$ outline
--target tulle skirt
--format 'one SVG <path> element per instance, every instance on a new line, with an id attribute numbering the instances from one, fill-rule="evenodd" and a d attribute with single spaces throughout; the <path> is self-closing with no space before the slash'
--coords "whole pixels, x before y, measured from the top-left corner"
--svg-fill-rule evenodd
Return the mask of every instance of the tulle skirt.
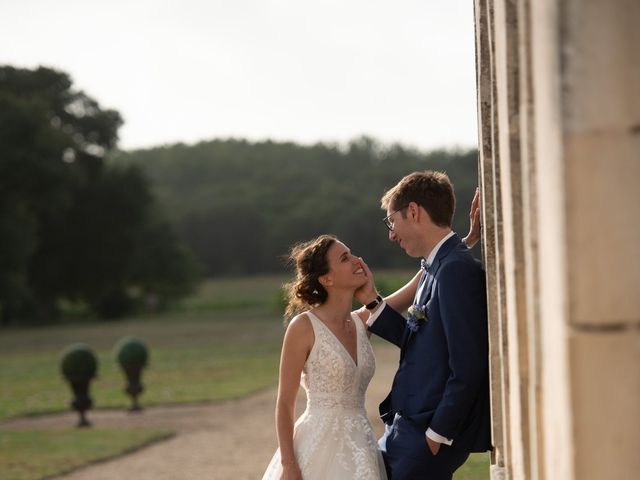
<path id="1" fill-rule="evenodd" d="M 378 448 L 371 424 L 363 408 L 308 408 L 295 423 L 294 434 L 294 452 L 304 480 L 369 480 L 387 480 L 382 456 Z M 267 468 L 262 480 L 280 480 L 282 473 L 279 450 L 277 450 Z"/>

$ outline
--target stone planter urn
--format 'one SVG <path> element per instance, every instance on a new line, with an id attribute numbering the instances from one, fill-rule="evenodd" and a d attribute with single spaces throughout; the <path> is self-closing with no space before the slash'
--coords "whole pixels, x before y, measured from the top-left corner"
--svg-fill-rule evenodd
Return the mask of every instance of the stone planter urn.
<path id="1" fill-rule="evenodd" d="M 90 396 L 89 389 L 91 380 L 96 376 L 98 363 L 96 355 L 88 345 L 82 344 L 75 344 L 68 347 L 63 353 L 61 363 L 61 370 L 63 375 L 71 387 L 73 394 L 73 398 L 70 404 L 71 408 L 78 412 L 79 416 L 79 422 L 76 427 L 87 427 L 91 425 L 86 416 L 86 411 L 92 407 L 92 400 Z"/>
<path id="2" fill-rule="evenodd" d="M 137 412 L 143 410 L 138 401 L 139 395 L 143 392 L 144 387 L 141 381 L 142 368 L 146 367 L 148 360 L 148 349 L 145 343 L 138 339 L 131 337 L 126 337 L 117 342 L 114 348 L 115 357 L 126 377 L 127 383 L 125 391 L 131 398 L 132 404 L 128 411 Z"/>

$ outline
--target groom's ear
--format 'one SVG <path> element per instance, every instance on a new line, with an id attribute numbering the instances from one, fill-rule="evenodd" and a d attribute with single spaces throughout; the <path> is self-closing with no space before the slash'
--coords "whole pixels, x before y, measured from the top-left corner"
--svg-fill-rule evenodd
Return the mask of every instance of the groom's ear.
<path id="1" fill-rule="evenodd" d="M 410 216 L 412 220 L 416 220 L 417 221 L 421 213 L 420 208 L 418 204 L 414 202 L 410 202 L 408 206 L 407 207 L 407 215 Z"/>
<path id="2" fill-rule="evenodd" d="M 411 217 L 416 223 L 421 221 L 427 220 L 428 222 L 432 222 L 431 218 L 428 211 L 415 202 L 411 202 L 408 207 L 407 211 L 407 215 Z"/>

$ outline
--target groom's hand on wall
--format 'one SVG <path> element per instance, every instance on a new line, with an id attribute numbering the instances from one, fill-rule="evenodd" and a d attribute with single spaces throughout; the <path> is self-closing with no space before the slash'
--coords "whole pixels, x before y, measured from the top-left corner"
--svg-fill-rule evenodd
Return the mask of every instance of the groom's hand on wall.
<path id="1" fill-rule="evenodd" d="M 471 249 L 481 238 L 481 208 L 480 189 L 476 187 L 476 191 L 471 205 L 469 214 L 470 224 L 470 230 L 464 240 L 465 244 Z"/>

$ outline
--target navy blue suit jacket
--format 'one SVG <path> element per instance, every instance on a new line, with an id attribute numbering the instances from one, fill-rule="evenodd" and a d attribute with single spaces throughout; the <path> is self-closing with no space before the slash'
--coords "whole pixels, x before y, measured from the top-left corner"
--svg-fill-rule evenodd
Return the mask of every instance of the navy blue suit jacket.
<path id="1" fill-rule="evenodd" d="M 428 273 L 423 273 L 414 303 L 426 306 L 427 321 L 422 321 L 417 332 L 412 332 L 407 328 L 404 317 L 387 305 L 370 328 L 371 332 L 401 347 L 400 363 L 390 394 L 380 405 L 380 414 L 384 422 L 391 425 L 396 412 L 425 431 L 429 428 L 441 435 L 454 441 L 451 447 L 469 452 L 490 450 L 490 423 L 487 316 L 485 275 L 481 265 L 455 234 L 440 247 Z"/>

